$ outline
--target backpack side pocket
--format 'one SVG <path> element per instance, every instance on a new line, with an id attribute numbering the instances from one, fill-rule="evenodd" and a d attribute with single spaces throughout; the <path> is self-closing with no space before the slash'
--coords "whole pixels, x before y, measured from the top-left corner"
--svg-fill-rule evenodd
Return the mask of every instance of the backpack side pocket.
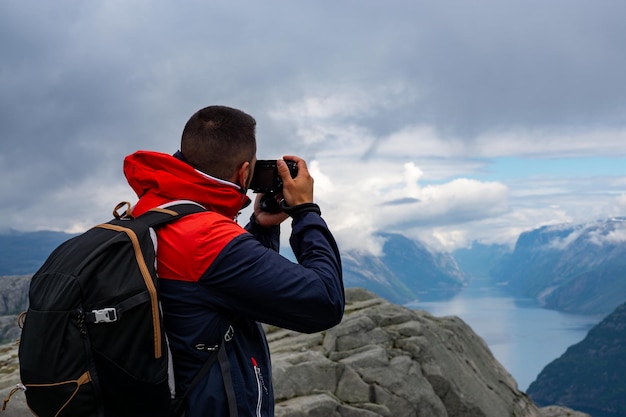
<path id="1" fill-rule="evenodd" d="M 26 316 L 19 347 L 20 375 L 26 390 L 25 395 L 29 407 L 40 417 L 55 416 L 62 414 L 88 416 L 96 413 L 96 399 L 93 381 L 94 377 L 88 368 L 91 361 L 88 354 L 86 336 L 83 332 L 84 328 L 76 312 L 66 311 L 40 311 L 29 309 Z"/>

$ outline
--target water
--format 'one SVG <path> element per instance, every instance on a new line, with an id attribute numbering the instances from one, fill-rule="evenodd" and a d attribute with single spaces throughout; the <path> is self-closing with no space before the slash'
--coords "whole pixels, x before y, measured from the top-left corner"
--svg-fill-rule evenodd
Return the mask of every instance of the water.
<path id="1" fill-rule="evenodd" d="M 496 358 L 516 380 L 520 390 L 525 391 L 546 365 L 563 354 L 568 347 L 584 339 L 589 329 L 600 321 L 602 317 L 569 314 L 541 308 L 535 300 L 514 298 L 505 294 L 500 288 L 475 281 L 461 293 L 450 300 L 427 302 L 411 302 L 406 307 L 424 310 L 436 316 L 457 316 L 464 320 L 477 334 L 483 338 Z"/>

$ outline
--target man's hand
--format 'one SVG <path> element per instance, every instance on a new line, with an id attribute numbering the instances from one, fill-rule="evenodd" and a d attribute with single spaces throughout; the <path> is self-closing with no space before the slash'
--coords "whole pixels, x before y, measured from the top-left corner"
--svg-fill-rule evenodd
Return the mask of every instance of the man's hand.
<path id="1" fill-rule="evenodd" d="M 305 161 L 297 156 L 284 156 L 282 160 L 277 160 L 277 169 L 283 182 L 283 189 L 282 194 L 288 206 L 294 206 L 306 203 L 313 203 L 313 185 L 314 181 L 309 172 Z M 291 160 L 297 163 L 298 172 L 296 178 L 291 178 L 290 172 L 288 167 L 284 160 Z"/>
<path id="2" fill-rule="evenodd" d="M 280 202 L 284 197 L 285 203 L 289 206 L 296 206 L 302 204 L 313 202 L 313 185 L 314 181 L 309 172 L 305 161 L 297 156 L 283 156 L 283 160 L 277 160 L 277 169 L 283 183 L 283 191 L 275 197 Z M 254 209 L 255 220 L 257 224 L 266 227 L 277 226 L 289 217 L 285 212 L 272 213 L 261 210 L 260 205 L 263 194 L 258 194 L 255 200 Z M 296 162 L 298 170 L 297 176 L 293 179 L 287 165 L 284 160 L 291 160 Z"/>
<path id="3" fill-rule="evenodd" d="M 276 213 L 273 213 L 261 210 L 260 204 L 261 200 L 265 195 L 259 192 L 256 197 L 254 205 L 254 214 L 255 222 L 261 226 L 265 227 L 269 227 L 279 225 L 290 216 L 281 211 Z M 282 198 L 279 194 L 276 198 Z"/>

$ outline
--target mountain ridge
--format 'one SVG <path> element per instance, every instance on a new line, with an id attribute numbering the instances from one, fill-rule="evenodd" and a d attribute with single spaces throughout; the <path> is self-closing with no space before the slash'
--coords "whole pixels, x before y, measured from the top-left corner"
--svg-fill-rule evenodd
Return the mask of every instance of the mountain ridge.
<path id="1" fill-rule="evenodd" d="M 394 233 L 379 233 L 384 240 L 382 256 L 367 255 L 349 251 L 342 253 L 342 259 L 344 270 L 344 282 L 345 286 L 363 287 L 376 293 L 394 303 L 403 304 L 419 299 L 439 299 L 443 297 L 450 297 L 460 291 L 467 284 L 467 280 L 450 254 L 431 251 L 421 242 L 410 239 L 400 234 Z"/>
<path id="2" fill-rule="evenodd" d="M 38 270 L 48 256 L 58 245 L 76 235 L 60 232 L 46 230 L 42 231 L 24 232 L 10 229 L 0 234 L 0 276 L 32 274 Z"/>
<path id="3" fill-rule="evenodd" d="M 521 233 L 512 251 L 503 245 L 486 245 L 474 242 L 471 248 L 462 248 L 450 253 L 432 251 L 421 242 L 396 233 L 378 233 L 383 242 L 382 254 L 378 256 L 348 251 L 342 252 L 345 286 L 358 286 L 366 288 L 395 303 L 404 304 L 418 299 L 425 301 L 450 298 L 458 293 L 475 277 L 489 277 L 490 282 L 502 284 L 515 296 L 536 298 L 544 307 L 566 312 L 596 315 L 605 315 L 626 299 L 626 251 L 626 217 L 616 217 L 583 224 L 561 224 L 541 227 Z M 54 231 L 22 232 L 12 230 L 7 233 L 0 233 L 0 276 L 31 274 L 35 272 L 54 248 L 74 235 Z"/>
<path id="4" fill-rule="evenodd" d="M 589 314 L 607 314 L 626 300 L 626 218 L 615 217 L 584 224 L 563 224 L 543 227 L 522 233 L 519 237 L 512 253 L 505 256 L 492 274 L 506 284 L 513 294 L 535 298 L 545 307 L 566 312 Z"/>
<path id="5" fill-rule="evenodd" d="M 528 389 L 528 393 L 538 404 L 561 404 L 591 413 L 595 417 L 626 416 L 626 381 L 623 377 L 626 373 L 626 303 L 623 303 L 589 331 L 586 337 L 580 342 L 569 347 L 565 353 L 546 366 Z"/>

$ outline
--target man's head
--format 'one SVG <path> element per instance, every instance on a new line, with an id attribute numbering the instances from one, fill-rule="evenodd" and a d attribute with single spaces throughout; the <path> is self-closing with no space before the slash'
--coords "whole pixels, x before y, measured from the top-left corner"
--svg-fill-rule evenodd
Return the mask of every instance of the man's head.
<path id="1" fill-rule="evenodd" d="M 257 123 L 254 118 L 240 110 L 223 106 L 209 106 L 198 111 L 189 119 L 183 131 L 181 141 L 181 151 L 188 163 L 197 169 L 214 177 L 238 183 L 246 189 L 251 178 L 255 160 L 256 150 L 255 128 Z"/>

